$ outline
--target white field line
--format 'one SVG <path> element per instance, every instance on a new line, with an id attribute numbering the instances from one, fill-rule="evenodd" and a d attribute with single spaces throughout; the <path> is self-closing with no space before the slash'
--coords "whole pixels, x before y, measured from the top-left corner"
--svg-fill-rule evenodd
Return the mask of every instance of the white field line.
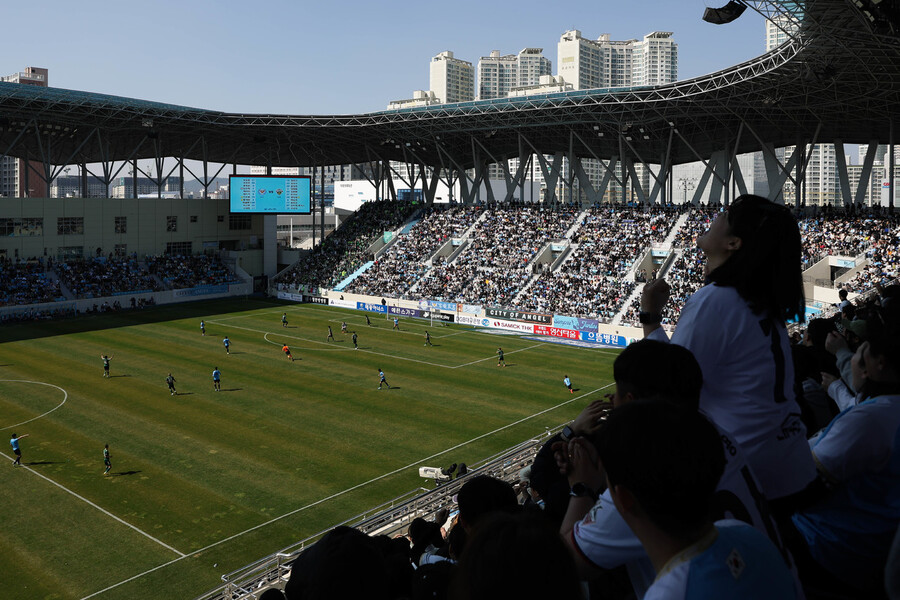
<path id="1" fill-rule="evenodd" d="M 27 380 L 14 380 L 2 379 L 0 382 L 9 382 L 28 383 L 42 385 L 55 388 L 59 390 L 63 393 L 63 399 L 61 403 L 52 409 L 38 416 L 20 423 L 5 427 L 0 427 L 0 431 L 14 428 L 31 422 L 41 418 L 53 412 L 61 407 L 66 403 L 68 395 L 65 389 L 55 385 L 43 382 Z"/>
<path id="2" fill-rule="evenodd" d="M 179 551 L 113 514 L 91 501 L 31 468 L 26 465 L 22 465 L 21 467 L 84 502 L 122 524 L 182 557 L 186 556 Z M 43 385 L 55 388 L 63 392 L 64 396 L 63 401 L 56 407 L 39 416 L 12 426 L 0 428 L 0 430 L 10 429 L 33 421 L 41 418 L 51 413 L 64 405 L 67 399 L 68 395 L 65 389 L 55 385 L 43 382 L 24 380 L 0 380 L 0 382 L 19 382 Z M 15 459 L 10 459 L 13 463 Z"/>
<path id="3" fill-rule="evenodd" d="M 369 350 L 361 348 L 358 352 L 363 352 L 372 354 L 378 356 L 433 366 L 443 368 L 452 369 L 456 369 L 494 358 L 490 357 L 461 365 L 449 365 L 420 360 L 407 357 L 393 355 Z M 265 341 L 272 343 L 266 336 L 270 335 L 309 342 L 322 345 L 331 345 L 326 342 L 295 336 L 264 330 L 222 323 L 215 321 L 208 322 L 226 327 L 233 328 L 259 333 L 263 333 Z M 301 348 L 302 351 L 332 351 L 339 350 L 344 351 L 349 350 L 349 348 Z M 510 354 L 524 350 L 530 349 L 544 344 L 540 343 L 526 348 L 508 352 L 505 354 Z"/>
<path id="4" fill-rule="evenodd" d="M 120 523 L 176 554 L 183 559 L 186 555 L 133 525 L 127 522 L 93 502 L 60 484 L 26 465 L 22 465 L 21 468 L 41 478 L 99 511 Z"/>
<path id="5" fill-rule="evenodd" d="M 207 551 L 219 545 L 235 539 L 288 517 L 306 510 L 396 474 L 480 440 L 525 422 L 533 418 L 553 411 L 611 387 L 613 382 L 604 386 L 583 394 L 519 420 L 493 430 L 409 464 L 311 503 L 283 514 L 202 548 L 162 564 L 86 596 L 80 600 L 86 600 L 152 573 L 182 560 Z"/>

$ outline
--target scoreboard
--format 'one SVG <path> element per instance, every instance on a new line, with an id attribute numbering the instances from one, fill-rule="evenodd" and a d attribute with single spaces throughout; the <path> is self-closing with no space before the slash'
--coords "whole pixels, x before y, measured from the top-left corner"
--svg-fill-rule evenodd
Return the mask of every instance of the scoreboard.
<path id="1" fill-rule="evenodd" d="M 231 175 L 229 179 L 230 212 L 236 214 L 311 214 L 311 178 L 307 176 L 253 176 Z"/>

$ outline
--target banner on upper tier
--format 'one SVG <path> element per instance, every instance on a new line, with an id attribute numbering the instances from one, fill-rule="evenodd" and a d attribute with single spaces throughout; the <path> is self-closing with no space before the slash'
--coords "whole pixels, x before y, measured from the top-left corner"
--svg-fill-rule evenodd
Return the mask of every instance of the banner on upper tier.
<path id="1" fill-rule="evenodd" d="M 544 324 L 548 325 L 552 323 L 553 319 L 552 315 L 490 307 L 485 309 L 485 316 L 490 317 L 510 320 Z"/>
<path id="2" fill-rule="evenodd" d="M 303 295 L 280 291 L 276 294 L 278 299 L 294 301 L 295 302 L 303 302 Z"/>
<path id="3" fill-rule="evenodd" d="M 553 318 L 553 326 L 561 328 L 570 329 L 580 332 L 584 332 L 591 331 L 596 333 L 599 327 L 599 323 L 597 320 L 581 318 L 572 316 L 554 315 Z"/>
<path id="4" fill-rule="evenodd" d="M 554 327 L 550 327 L 543 325 L 534 325 L 534 333 L 538 335 L 542 335 L 562 338 L 574 340 L 579 340 L 579 332 L 574 330 Z"/>
<path id="5" fill-rule="evenodd" d="M 206 295 L 222 293 L 227 293 L 229 289 L 228 284 L 222 284 L 218 285 L 204 285 L 186 289 L 176 290 L 172 293 L 174 297 L 180 297 Z"/>
<path id="6" fill-rule="evenodd" d="M 367 303 L 361 302 L 357 302 L 356 305 L 357 310 L 372 312 L 382 313 L 383 314 L 387 313 L 387 306 L 379 304 Z"/>

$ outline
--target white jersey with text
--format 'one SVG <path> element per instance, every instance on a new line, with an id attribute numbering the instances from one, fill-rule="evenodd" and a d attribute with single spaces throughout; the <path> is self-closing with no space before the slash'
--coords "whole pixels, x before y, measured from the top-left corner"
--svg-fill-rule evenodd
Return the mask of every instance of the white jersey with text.
<path id="1" fill-rule="evenodd" d="M 708 284 L 693 294 L 685 305 L 671 341 L 691 350 L 700 365 L 704 379 L 700 402 L 701 409 L 719 426 L 732 434 L 746 453 L 767 498 L 776 499 L 801 491 L 815 478 L 815 467 L 805 437 L 806 432 L 793 391 L 794 374 L 788 337 L 784 325 L 755 314 L 734 288 Z M 660 328 L 651 334 L 650 339 L 666 340 L 665 333 Z"/>

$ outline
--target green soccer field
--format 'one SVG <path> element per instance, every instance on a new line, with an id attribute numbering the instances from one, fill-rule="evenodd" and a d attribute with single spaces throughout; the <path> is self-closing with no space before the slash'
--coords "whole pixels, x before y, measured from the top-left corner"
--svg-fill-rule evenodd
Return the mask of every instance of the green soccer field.
<path id="1" fill-rule="evenodd" d="M 0 577 L 4 594 L 17 599 L 191 599 L 221 583 L 220 576 L 429 482 L 418 477 L 418 467 L 477 462 L 574 417 L 587 403 L 611 391 L 613 351 L 581 348 L 458 327 L 432 327 L 424 321 L 403 319 L 398 333 L 383 316 L 372 315 L 369 328 L 362 313 L 313 305 L 281 304 L 263 300 L 226 300 L 0 328 L 0 422 L 7 460 L 0 470 L 0 498 L 4 504 Z M 20 436 L 24 468 L 13 468 L 9 437 L 14 432 Z M 359 335 L 359 351 L 340 330 L 342 319 Z M 112 471 L 105 477 L 102 450 L 109 443 Z M 112 356 L 110 378 L 103 378 L 102 354 Z M 164 378 L 172 372 L 179 395 L 171 397 Z M 391 388 L 378 391 L 378 368 L 383 369 Z M 213 391 L 212 370 L 222 371 L 221 392 Z M 508 368 L 497 368 L 497 346 L 505 350 Z M 569 374 L 577 393 L 571 395 L 561 381 Z M 287 342 L 296 360 L 290 363 L 280 349 Z M 231 338 L 231 355 L 225 355 L 222 338 Z M 289 327 L 281 327 L 281 313 L 287 312 Z M 206 321 L 206 336 L 200 336 L 200 319 Z M 337 339 L 326 342 L 328 324 Z M 427 328 L 434 346 L 423 344 Z"/>

